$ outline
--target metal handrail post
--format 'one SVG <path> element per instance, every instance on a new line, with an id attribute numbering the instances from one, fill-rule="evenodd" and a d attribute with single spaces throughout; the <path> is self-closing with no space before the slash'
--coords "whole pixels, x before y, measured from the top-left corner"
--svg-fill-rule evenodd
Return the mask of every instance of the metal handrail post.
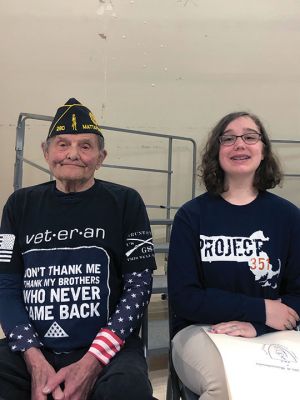
<path id="1" fill-rule="evenodd" d="M 171 208 L 171 204 L 172 176 L 172 172 L 173 174 L 172 168 L 172 164 L 173 144 L 173 138 L 169 136 L 168 143 L 168 169 L 167 167 L 168 172 L 167 185 L 166 204 L 167 208 L 166 209 L 166 218 L 170 220 L 171 213 L 170 206 Z M 166 238 L 167 242 L 169 242 L 170 236 L 170 227 L 168 224 L 166 227 Z"/>
<path id="2" fill-rule="evenodd" d="M 19 116 L 17 125 L 16 130 L 16 142 L 15 146 L 16 156 L 14 167 L 14 184 L 13 182 L 14 191 L 22 187 L 23 165 L 24 142 L 25 132 L 25 124 L 22 113 Z"/>
<path id="3" fill-rule="evenodd" d="M 192 171 L 193 169 L 192 178 L 192 198 L 194 198 L 195 197 L 196 185 L 197 172 L 196 169 L 196 142 L 192 139 L 189 140 L 192 142 L 193 154 L 193 160 Z"/>

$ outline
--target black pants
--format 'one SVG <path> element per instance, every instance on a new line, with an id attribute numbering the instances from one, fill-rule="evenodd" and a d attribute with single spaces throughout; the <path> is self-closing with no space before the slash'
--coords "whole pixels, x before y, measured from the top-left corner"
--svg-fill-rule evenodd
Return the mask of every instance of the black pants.
<path id="1" fill-rule="evenodd" d="M 152 388 L 148 376 L 147 365 L 139 338 L 132 337 L 127 340 L 123 348 L 102 371 L 98 379 L 88 400 L 122 400 L 126 399 L 135 400 L 152 400 Z M 31 380 L 21 353 L 12 353 L 8 347 L 6 339 L 0 339 L 0 400 L 31 400 Z M 42 349 L 43 354 L 56 371 L 66 366 L 79 360 L 86 353 L 87 349 L 80 349 L 67 354 L 61 354 L 57 355 L 48 350 Z M 48 398 L 53 399 L 50 395 Z"/>

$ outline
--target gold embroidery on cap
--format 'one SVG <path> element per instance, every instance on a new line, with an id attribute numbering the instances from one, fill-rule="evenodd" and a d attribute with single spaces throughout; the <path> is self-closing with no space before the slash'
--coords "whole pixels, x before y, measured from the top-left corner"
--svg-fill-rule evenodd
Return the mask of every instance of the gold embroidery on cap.
<path id="1" fill-rule="evenodd" d="M 92 112 L 89 112 L 89 116 L 94 125 L 98 125 L 97 121 L 95 117 Z"/>
<path id="2" fill-rule="evenodd" d="M 77 130 L 77 126 L 76 115 L 74 114 L 72 114 L 72 128 L 73 130 Z"/>
<path id="3" fill-rule="evenodd" d="M 64 131 L 65 129 L 65 125 L 58 125 L 57 127 L 56 125 L 56 129 L 57 133 L 59 131 Z"/>
<path id="4" fill-rule="evenodd" d="M 96 125 L 90 124 L 82 124 L 82 129 L 85 130 L 97 130 L 100 134 L 101 132 L 100 128 Z"/>

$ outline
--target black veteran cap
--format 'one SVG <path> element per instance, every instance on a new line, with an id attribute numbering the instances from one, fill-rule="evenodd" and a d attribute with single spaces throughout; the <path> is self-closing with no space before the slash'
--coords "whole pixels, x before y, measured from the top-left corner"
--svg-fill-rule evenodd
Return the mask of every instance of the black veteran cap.
<path id="1" fill-rule="evenodd" d="M 103 137 L 98 124 L 92 112 L 86 107 L 80 103 L 74 98 L 71 98 L 62 106 L 58 108 L 58 109 L 50 127 L 47 139 L 60 134 L 71 134 L 90 133 L 99 135 Z"/>

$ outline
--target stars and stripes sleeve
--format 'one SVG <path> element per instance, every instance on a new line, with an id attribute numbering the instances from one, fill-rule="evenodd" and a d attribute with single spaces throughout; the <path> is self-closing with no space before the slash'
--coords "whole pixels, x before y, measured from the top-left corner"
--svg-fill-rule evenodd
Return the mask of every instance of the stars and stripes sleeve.
<path id="1" fill-rule="evenodd" d="M 10 349 L 14 352 L 20 351 L 23 352 L 32 347 L 40 348 L 43 344 L 40 341 L 38 336 L 31 324 L 24 324 L 26 325 L 16 326 L 15 329 L 8 336 L 9 341 L 8 342 Z"/>
<path id="2" fill-rule="evenodd" d="M 143 270 L 145 271 L 128 273 L 124 274 L 124 284 L 123 293 L 117 306 L 115 311 L 108 321 L 107 327 L 101 329 L 94 340 L 89 350 L 102 364 L 107 365 L 112 358 L 120 351 L 125 342 L 126 338 L 130 335 L 137 329 L 139 329 L 143 315 L 145 309 L 149 303 L 152 289 L 152 271 L 148 269 Z"/>

